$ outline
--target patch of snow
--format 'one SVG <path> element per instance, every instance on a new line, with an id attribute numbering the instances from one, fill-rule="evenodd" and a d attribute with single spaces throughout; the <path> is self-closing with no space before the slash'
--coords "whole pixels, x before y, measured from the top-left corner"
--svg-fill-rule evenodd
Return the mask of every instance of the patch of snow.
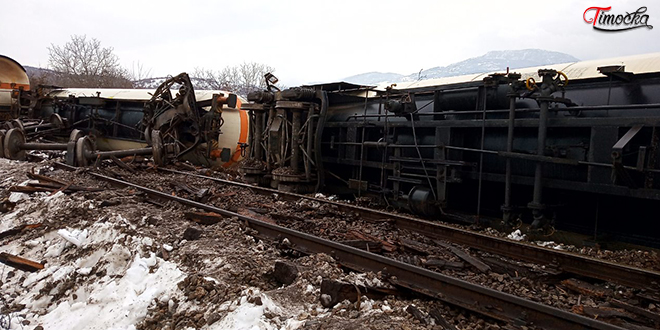
<path id="1" fill-rule="evenodd" d="M 518 229 L 516 230 L 508 235 L 507 234 L 507 238 L 512 239 L 510 240 L 520 241 L 524 240 L 526 237 L 526 235 L 522 234 L 520 230 L 521 229 Z"/>
<path id="2" fill-rule="evenodd" d="M 14 212 L 4 215 L 2 219 L 4 221 L 2 222 L 10 220 L 16 217 L 16 215 L 22 210 L 18 209 L 20 210 L 15 210 Z"/>
<path id="3" fill-rule="evenodd" d="M 175 290 L 177 282 L 183 279 L 183 273 L 172 263 L 160 260 L 160 264 L 155 271 L 149 273 L 149 265 L 156 265 L 156 257 L 152 255 L 147 258 L 136 257 L 124 277 L 112 280 L 107 276 L 97 283 L 91 284 L 87 289 L 88 298 L 82 302 L 63 301 L 54 309 L 42 317 L 41 323 L 45 329 L 68 329 L 72 330 L 95 329 L 135 329 L 135 325 L 145 318 L 150 304 L 161 295 L 170 294 Z"/>
<path id="4" fill-rule="evenodd" d="M 148 246 L 152 246 L 153 244 L 153 240 L 149 237 L 143 237 L 142 240 L 142 244 Z"/>
<path id="5" fill-rule="evenodd" d="M 107 263 L 105 269 L 108 275 L 116 275 L 121 274 L 125 270 L 129 263 L 131 258 L 131 252 L 125 247 L 119 244 L 115 244 L 110 251 L 104 258 Z"/>
<path id="6" fill-rule="evenodd" d="M 373 307 L 374 301 L 370 299 L 365 299 L 361 301 L 360 306 L 360 310 L 365 312 L 373 309 Z"/>
<path id="7" fill-rule="evenodd" d="M 221 284 L 219 283 L 221 282 L 216 279 L 212 277 L 207 276 L 202 278 L 205 279 L 203 280 L 214 282 L 216 284 Z"/>
<path id="8" fill-rule="evenodd" d="M 24 193 L 14 192 L 12 192 L 8 198 L 9 202 L 16 203 L 22 200 L 28 199 L 29 195 Z M 34 182 L 36 181 L 31 180 L 27 180 L 17 185 L 20 186 L 27 186 L 28 183 Z"/>
<path id="9" fill-rule="evenodd" d="M 85 268 L 80 268 L 75 272 L 81 275 L 87 276 L 88 275 L 91 273 L 92 269 L 91 267 L 83 267 Z"/>
<path id="10" fill-rule="evenodd" d="M 559 244 L 559 245 L 553 247 L 553 249 L 558 250 L 564 250 L 566 249 L 563 244 Z"/>
<path id="11" fill-rule="evenodd" d="M 43 200 L 45 202 L 52 204 L 65 195 L 62 191 L 57 191 L 55 194 L 44 197 Z"/>
<path id="12" fill-rule="evenodd" d="M 259 295 L 263 304 L 257 305 L 247 302 L 247 296 L 241 297 L 240 304 L 236 305 L 233 302 L 228 308 L 231 312 L 226 315 L 223 319 L 215 323 L 208 328 L 210 330 L 228 330 L 232 329 L 255 330 L 276 330 L 278 328 L 271 324 L 264 314 L 267 312 L 274 314 L 278 314 L 282 312 L 281 308 L 271 299 L 265 294 Z M 298 329 L 301 325 L 296 322 L 288 323 L 285 329 Z M 232 310 L 232 306 L 236 307 Z"/>
<path id="13" fill-rule="evenodd" d="M 553 241 L 536 241 L 535 244 L 542 247 L 546 247 L 550 246 L 551 247 L 556 245 L 557 244 Z"/>
<path id="14" fill-rule="evenodd" d="M 57 243 L 49 245 L 44 256 L 46 258 L 55 258 L 60 256 L 64 250 L 66 246 L 66 242 L 57 242 Z"/>
<path id="15" fill-rule="evenodd" d="M 70 231 L 66 229 L 60 229 L 57 233 L 63 238 L 69 242 L 77 247 L 81 247 L 85 241 L 86 238 L 88 233 L 86 229 L 81 231 L 82 230 L 76 229 Z"/>
<path id="16" fill-rule="evenodd" d="M 20 201 L 28 198 L 28 195 L 24 193 L 15 192 L 11 192 L 11 193 L 8 199 L 10 201 L 8 202 L 16 203 Z"/>

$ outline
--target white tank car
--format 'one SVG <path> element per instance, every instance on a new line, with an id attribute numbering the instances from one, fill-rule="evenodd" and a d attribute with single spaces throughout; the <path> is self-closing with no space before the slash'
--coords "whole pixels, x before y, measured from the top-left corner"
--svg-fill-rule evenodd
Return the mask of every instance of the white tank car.
<path id="1" fill-rule="evenodd" d="M 22 89 L 26 91 L 30 89 L 30 85 L 28 76 L 24 67 L 14 60 L 6 56 L 0 55 L 0 111 L 2 112 L 0 115 L 0 120 L 6 120 L 11 118 L 3 118 L 7 115 L 8 117 L 12 102 L 11 92 L 15 89 Z"/>
<path id="2" fill-rule="evenodd" d="M 206 165 L 228 167 L 236 163 L 242 159 L 241 150 L 241 145 L 248 142 L 249 127 L 250 123 L 247 111 L 239 109 L 245 100 L 239 97 L 235 108 L 223 107 L 222 117 L 224 122 L 221 128 L 221 133 L 218 138 L 218 146 L 213 146 L 213 150 L 221 151 L 226 148 L 230 149 L 230 157 L 228 161 L 222 161 L 220 157 L 213 161 L 206 159 L 201 159 L 192 152 L 184 158 L 194 163 Z M 64 89 L 52 91 L 49 96 L 54 98 L 83 97 L 98 97 L 103 99 L 129 101 L 149 101 L 156 90 L 144 89 L 102 89 L 86 88 L 84 89 Z M 145 147 L 146 143 L 127 140 L 97 137 L 97 147 L 101 150 L 116 150 Z M 228 91 L 206 90 L 196 90 L 195 97 L 198 102 L 212 99 L 214 94 L 220 94 L 229 95 Z M 206 143 L 198 146 L 206 151 Z M 174 95 L 177 91 L 172 91 Z"/>

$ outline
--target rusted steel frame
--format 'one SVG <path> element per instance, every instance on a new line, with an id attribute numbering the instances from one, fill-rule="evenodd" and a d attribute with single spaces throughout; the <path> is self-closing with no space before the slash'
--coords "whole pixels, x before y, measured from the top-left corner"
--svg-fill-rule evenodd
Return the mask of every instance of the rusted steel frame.
<path id="1" fill-rule="evenodd" d="M 139 155 L 149 155 L 153 153 L 153 147 L 147 147 L 145 148 L 129 149 L 123 150 L 105 151 L 101 151 L 90 154 L 90 158 L 95 158 L 100 157 L 104 159 L 112 157 L 121 157 Z"/>
<path id="2" fill-rule="evenodd" d="M 660 283 L 660 273 L 652 271 L 605 261 L 573 253 L 546 248 L 482 234 L 444 225 L 439 223 L 417 219 L 410 217 L 326 200 L 303 195 L 276 190 L 197 174 L 162 168 L 157 170 L 202 178 L 223 183 L 247 188 L 264 193 L 273 193 L 289 200 L 306 199 L 337 206 L 339 210 L 346 212 L 356 212 L 364 219 L 380 221 L 385 220 L 392 220 L 399 229 L 405 229 L 420 233 L 433 238 L 446 240 L 483 251 L 525 261 L 543 264 L 551 264 L 566 272 L 610 282 L 635 288 L 657 290 Z"/>
<path id="3" fill-rule="evenodd" d="M 25 143 L 21 145 L 18 147 L 22 150 L 67 150 L 67 144 L 63 143 Z"/>
<path id="4" fill-rule="evenodd" d="M 0 263 L 2 263 L 17 269 L 29 272 L 35 272 L 44 268 L 44 265 L 34 261 L 17 256 L 4 252 L 0 253 Z"/>
<path id="5" fill-rule="evenodd" d="M 520 325 L 530 324 L 546 329 L 624 329 L 616 326 L 511 295 L 434 272 L 342 244 L 262 221 L 210 205 L 179 197 L 121 180 L 94 173 L 87 173 L 95 178 L 119 185 L 134 188 L 156 197 L 178 202 L 182 204 L 242 220 L 264 237 L 277 240 L 288 239 L 296 249 L 309 253 L 327 253 L 347 267 L 362 271 L 384 272 L 392 278 L 397 284 L 426 295 L 502 321 Z"/>

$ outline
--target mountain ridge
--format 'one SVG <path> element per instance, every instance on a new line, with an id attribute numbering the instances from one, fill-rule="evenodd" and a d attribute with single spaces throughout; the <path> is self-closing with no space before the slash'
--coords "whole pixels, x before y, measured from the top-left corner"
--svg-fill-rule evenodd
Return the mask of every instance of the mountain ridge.
<path id="1" fill-rule="evenodd" d="M 483 55 L 471 58 L 444 66 L 439 66 L 406 75 L 397 73 L 373 71 L 359 74 L 344 78 L 344 81 L 357 84 L 370 85 L 376 85 L 385 83 L 404 82 L 464 75 L 496 71 L 506 71 L 507 67 L 511 69 L 518 69 L 528 67 L 571 62 L 580 61 L 571 55 L 559 52 L 539 49 L 522 49 L 520 50 L 504 50 L 490 51 Z"/>

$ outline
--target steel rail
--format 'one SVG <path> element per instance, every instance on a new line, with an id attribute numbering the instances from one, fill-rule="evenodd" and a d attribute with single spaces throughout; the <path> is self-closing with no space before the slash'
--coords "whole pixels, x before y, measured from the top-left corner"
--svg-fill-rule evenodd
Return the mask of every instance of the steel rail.
<path id="1" fill-rule="evenodd" d="M 659 291 L 660 273 L 653 271 L 606 261 L 574 253 L 547 248 L 483 234 L 416 218 L 404 215 L 390 213 L 298 194 L 202 175 L 158 167 L 159 171 L 181 174 L 210 180 L 231 185 L 238 186 L 269 194 L 276 194 L 288 200 L 305 199 L 336 206 L 340 210 L 346 212 L 355 212 L 365 219 L 375 221 L 392 220 L 399 229 L 410 230 L 434 238 L 448 241 L 483 251 L 519 260 L 552 266 L 562 271 L 573 274 L 606 281 L 634 288 Z"/>
<path id="2" fill-rule="evenodd" d="M 344 266 L 361 271 L 381 272 L 388 275 L 392 282 L 417 292 L 489 317 L 516 325 L 534 326 L 545 329 L 587 329 L 620 330 L 624 328 L 525 299 L 401 262 L 349 246 L 269 223 L 210 205 L 172 195 L 133 183 L 92 172 L 86 173 L 97 179 L 125 187 L 130 187 L 159 198 L 175 201 L 184 205 L 231 217 L 236 217 L 258 232 L 259 236 L 282 242 L 285 237 L 298 250 L 308 253 L 328 253 Z M 58 167 L 75 171 L 75 167 L 60 163 L 56 163 Z"/>

